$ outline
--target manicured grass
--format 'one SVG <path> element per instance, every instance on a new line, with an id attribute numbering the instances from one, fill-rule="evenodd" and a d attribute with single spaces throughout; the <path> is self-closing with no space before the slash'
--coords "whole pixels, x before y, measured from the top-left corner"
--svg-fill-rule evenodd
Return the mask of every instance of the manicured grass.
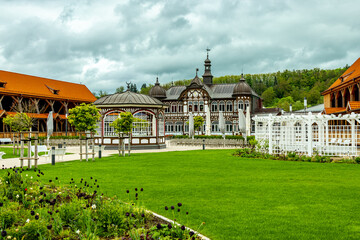
<path id="1" fill-rule="evenodd" d="M 130 197 L 134 199 L 134 187 L 145 189 L 140 195 L 140 199 L 146 207 L 172 219 L 172 211 L 165 211 L 164 207 L 182 203 L 180 221 L 196 229 L 201 222 L 206 222 L 205 228 L 200 231 L 212 239 L 360 239 L 360 165 L 336 164 L 244 159 L 232 156 L 233 150 L 208 150 L 201 151 L 136 154 L 124 158 L 115 156 L 96 160 L 95 162 L 73 162 L 57 163 L 56 166 L 42 165 L 41 168 L 46 174 L 40 178 L 45 181 L 58 177 L 67 184 L 71 177 L 78 183 L 81 177 L 88 179 L 92 177 L 97 178 L 100 186 L 99 191 L 109 195 L 116 195 L 127 201 L 128 197 L 126 190 L 130 188 Z M 189 210 L 188 223 L 184 212 Z"/>

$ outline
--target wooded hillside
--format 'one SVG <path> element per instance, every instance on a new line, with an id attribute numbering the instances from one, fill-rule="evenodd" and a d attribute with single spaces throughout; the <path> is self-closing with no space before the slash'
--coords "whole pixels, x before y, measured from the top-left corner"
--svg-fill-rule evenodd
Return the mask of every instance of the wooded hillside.
<path id="1" fill-rule="evenodd" d="M 304 97 L 307 97 L 308 107 L 323 103 L 323 97 L 321 96 L 321 92 L 327 89 L 338 77 L 344 73 L 348 66 L 331 70 L 327 70 L 316 68 L 309 70 L 286 70 L 281 72 L 261 74 L 248 74 L 244 75 L 247 82 L 263 99 L 264 107 L 279 107 L 287 111 L 289 110 L 289 105 L 293 104 L 293 110 L 303 109 L 303 101 Z M 214 83 L 234 83 L 238 82 L 241 76 L 239 75 L 225 75 L 227 76 L 215 77 L 213 78 Z M 179 80 L 162 85 L 166 90 L 173 85 L 188 85 L 191 81 L 191 79 L 187 80 Z M 153 85 L 149 85 L 142 88 L 140 93 L 147 94 Z"/>

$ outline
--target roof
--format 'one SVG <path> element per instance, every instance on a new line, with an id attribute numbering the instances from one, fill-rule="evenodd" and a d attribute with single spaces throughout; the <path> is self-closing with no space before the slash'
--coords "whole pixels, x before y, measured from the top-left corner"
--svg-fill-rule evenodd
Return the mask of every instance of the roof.
<path id="1" fill-rule="evenodd" d="M 36 113 L 26 113 L 26 116 L 27 114 L 30 118 L 41 119 L 47 119 L 49 113 L 44 113 L 40 114 Z M 6 112 L 7 115 L 14 116 L 18 113 L 16 112 Z M 53 113 L 53 117 L 54 119 L 59 115 L 56 113 Z M 58 116 L 64 116 L 64 120 L 66 118 L 65 115 L 60 115 Z"/>
<path id="2" fill-rule="evenodd" d="M 358 58 L 340 77 L 326 90 L 322 93 L 325 94 L 326 94 L 326 92 L 332 89 L 350 82 L 351 81 L 355 79 L 360 77 L 360 58 Z"/>
<path id="3" fill-rule="evenodd" d="M 296 112 L 302 113 L 305 112 L 322 112 L 324 109 L 324 104 L 320 104 L 310 107 L 306 108 L 306 110 L 303 109 L 295 111 Z"/>
<path id="4" fill-rule="evenodd" d="M 340 107 L 342 108 L 325 108 L 324 110 L 325 114 L 341 113 L 346 111 L 346 108 L 344 107 Z"/>
<path id="5" fill-rule="evenodd" d="M 71 100 L 75 101 L 86 102 L 93 102 L 97 99 L 95 97 L 89 90 L 85 85 L 56 80 L 33 76 L 10 72 L 0 70 L 0 82 L 6 87 L 0 87 L 0 94 L 15 94 L 13 95 L 21 94 L 27 96 L 33 96 L 39 98 Z"/>
<path id="6" fill-rule="evenodd" d="M 254 111 L 254 115 L 261 116 L 269 115 L 270 114 L 279 115 L 281 113 L 282 109 L 280 108 L 261 108 L 263 109 L 258 109 L 255 113 Z"/>
<path id="7" fill-rule="evenodd" d="M 128 91 L 121 93 L 117 93 L 110 95 L 105 96 L 98 99 L 93 104 L 99 107 L 140 107 L 142 106 L 160 108 L 166 106 L 165 104 L 164 104 L 159 100 L 150 96 L 142 94 L 132 92 L 128 90 Z"/>
<path id="8" fill-rule="evenodd" d="M 349 101 L 347 107 L 347 109 L 351 110 L 349 111 L 353 111 L 359 109 L 360 109 L 360 101 Z"/>
<path id="9" fill-rule="evenodd" d="M 230 98 L 234 98 L 233 95 L 234 87 L 235 87 L 237 83 L 231 83 L 229 84 L 213 84 L 209 86 L 205 84 L 204 83 L 202 87 L 209 93 L 211 99 L 219 99 Z M 167 98 L 163 100 L 177 100 L 180 96 L 180 94 L 188 87 L 184 86 L 176 86 L 169 88 L 166 92 L 166 94 Z M 259 98 L 261 97 L 255 92 L 255 91 L 251 89 L 251 95 L 255 96 Z"/>

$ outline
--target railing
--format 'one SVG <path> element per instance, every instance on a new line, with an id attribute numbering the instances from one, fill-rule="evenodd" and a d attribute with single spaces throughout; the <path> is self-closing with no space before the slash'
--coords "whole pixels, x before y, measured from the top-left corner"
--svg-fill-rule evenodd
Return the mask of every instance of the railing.
<path id="1" fill-rule="evenodd" d="M 237 139 L 189 139 L 183 138 L 185 139 L 172 139 L 170 142 L 171 145 L 190 146 L 197 146 L 205 144 L 205 146 L 212 147 L 227 147 L 232 148 L 241 147 L 245 147 L 246 145 L 244 141 L 245 140 Z"/>
<path id="2" fill-rule="evenodd" d="M 12 140 L 14 132 L 13 134 L 13 132 L 8 133 L 10 132 L 0 132 L 0 138 L 11 138 Z M 50 136 L 66 136 L 66 132 L 55 132 Z M 68 131 L 67 136 L 76 136 L 79 135 L 75 132 L 69 132 Z M 47 133 L 45 132 L 40 132 L 39 135 L 39 137 L 46 137 L 47 135 Z"/>

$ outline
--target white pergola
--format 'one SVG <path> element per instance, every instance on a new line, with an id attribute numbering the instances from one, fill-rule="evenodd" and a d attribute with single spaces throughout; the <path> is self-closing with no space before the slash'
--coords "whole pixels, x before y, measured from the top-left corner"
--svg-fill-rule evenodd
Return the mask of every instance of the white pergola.
<path id="1" fill-rule="evenodd" d="M 311 156 L 315 154 L 331 156 L 358 156 L 357 145 L 360 135 L 360 114 L 353 113 L 345 115 L 328 115 L 314 114 L 310 113 L 302 115 L 292 115 L 272 116 L 271 114 L 267 116 L 256 116 L 252 119 L 255 121 L 255 137 L 259 142 L 271 154 L 278 154 L 291 152 L 295 152 Z"/>

